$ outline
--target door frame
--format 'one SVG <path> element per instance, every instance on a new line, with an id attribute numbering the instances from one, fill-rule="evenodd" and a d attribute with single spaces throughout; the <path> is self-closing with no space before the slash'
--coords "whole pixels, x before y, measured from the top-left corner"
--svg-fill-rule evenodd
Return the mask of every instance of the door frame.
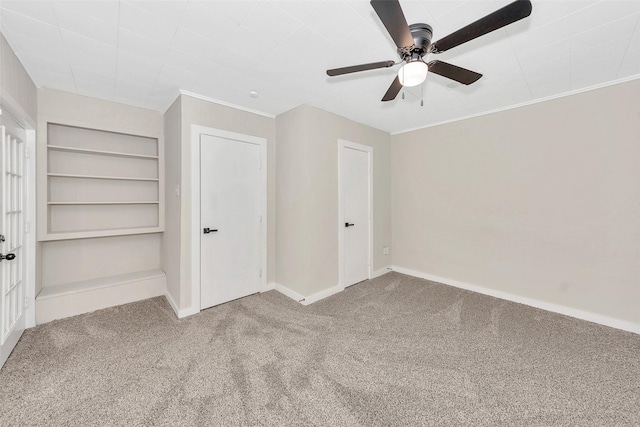
<path id="1" fill-rule="evenodd" d="M 338 139 L 338 199 L 339 203 L 338 210 L 339 214 L 338 221 L 339 261 L 339 279 L 340 287 L 343 289 L 350 285 L 346 285 L 344 277 L 344 235 L 345 231 L 344 222 L 344 204 L 342 190 L 342 163 L 343 161 L 342 150 L 347 149 L 352 149 L 364 152 L 368 154 L 368 179 L 369 182 L 368 195 L 369 204 L 368 209 L 369 216 L 368 233 L 369 246 L 368 244 L 368 279 L 371 279 L 373 275 L 373 147 L 341 139 Z"/>
<path id="2" fill-rule="evenodd" d="M 26 113 L 10 99 L 2 98 L 0 102 L 0 114 L 10 116 L 20 126 L 25 130 L 26 137 L 24 142 L 26 156 L 24 166 L 25 191 L 24 196 L 25 209 L 24 240 L 24 249 L 23 254 L 26 258 L 25 263 L 25 286 L 26 308 L 25 314 L 26 318 L 26 328 L 36 327 L 35 305 L 36 291 L 36 248 L 37 244 L 36 235 L 36 133 L 36 126 Z"/>
<path id="3" fill-rule="evenodd" d="M 191 154 L 190 158 L 191 170 L 191 211 L 190 220 L 191 254 L 190 258 L 191 284 L 191 303 L 189 314 L 195 314 L 201 310 L 201 283 L 200 264 L 201 260 L 200 245 L 201 232 L 200 227 L 201 223 L 200 198 L 201 191 L 200 178 L 200 169 L 201 155 L 200 151 L 201 135 L 213 136 L 237 141 L 241 143 L 251 143 L 260 146 L 261 172 L 261 207 L 262 223 L 260 241 L 261 239 L 261 266 L 263 274 L 261 278 L 261 288 L 265 290 L 267 281 L 267 154 L 267 138 L 249 135 L 198 125 L 192 125 L 191 132 Z"/>

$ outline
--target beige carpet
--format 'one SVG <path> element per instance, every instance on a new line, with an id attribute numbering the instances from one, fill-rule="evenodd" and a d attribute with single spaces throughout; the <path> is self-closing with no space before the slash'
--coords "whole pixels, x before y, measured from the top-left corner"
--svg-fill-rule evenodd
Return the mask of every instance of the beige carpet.
<path id="1" fill-rule="evenodd" d="M 390 272 L 306 308 L 274 291 L 226 304 L 179 321 L 162 297 L 50 323 L 27 331 L 0 373 L 0 426 L 180 425 L 359 426 L 473 425 L 538 426 L 640 426 L 640 336 L 485 296 Z"/>

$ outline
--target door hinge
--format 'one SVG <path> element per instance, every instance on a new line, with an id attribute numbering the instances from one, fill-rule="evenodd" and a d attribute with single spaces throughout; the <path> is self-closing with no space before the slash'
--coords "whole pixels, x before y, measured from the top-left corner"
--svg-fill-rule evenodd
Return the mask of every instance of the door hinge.
<path id="1" fill-rule="evenodd" d="M 262 278 L 262 269 L 259 269 L 259 277 Z"/>
<path id="2" fill-rule="evenodd" d="M 259 217 L 259 223 L 262 223 L 262 214 L 260 214 Z"/>
<path id="3" fill-rule="evenodd" d="M 30 232 L 30 222 L 28 221 L 26 222 L 25 222 L 24 226 L 24 230 L 25 234 L 31 233 Z"/>
<path id="4" fill-rule="evenodd" d="M 25 159 L 29 159 L 30 157 L 30 150 L 29 148 L 25 148 Z"/>

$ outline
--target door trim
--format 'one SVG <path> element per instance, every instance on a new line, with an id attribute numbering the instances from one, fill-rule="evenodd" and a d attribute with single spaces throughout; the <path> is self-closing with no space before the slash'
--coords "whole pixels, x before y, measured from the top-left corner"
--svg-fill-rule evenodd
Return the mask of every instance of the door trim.
<path id="1" fill-rule="evenodd" d="M 190 282 L 191 290 L 190 308 L 185 315 L 199 313 L 201 304 L 200 249 L 200 237 L 201 233 L 200 226 L 200 194 L 201 190 L 200 181 L 200 147 L 201 135 L 214 136 L 246 143 L 252 143 L 260 146 L 261 171 L 261 203 L 262 225 L 260 238 L 262 251 L 261 258 L 262 275 L 261 280 L 261 289 L 265 288 L 267 284 L 267 161 L 266 149 L 268 140 L 265 138 L 242 134 L 214 128 L 197 125 L 191 125 L 191 199 L 190 230 L 190 266 L 191 278 Z"/>
<path id="2" fill-rule="evenodd" d="M 339 254 L 339 283 L 343 290 L 346 286 L 344 278 L 344 222 L 345 222 L 343 210 L 344 206 L 342 190 L 342 149 L 353 149 L 367 153 L 369 165 L 368 171 L 369 177 L 369 198 L 368 196 L 369 204 L 368 208 L 369 216 L 368 237 L 369 242 L 368 265 L 368 279 L 371 279 L 373 274 L 373 147 L 341 139 L 338 139 L 338 213 L 339 211 L 338 226 Z"/>
<path id="3" fill-rule="evenodd" d="M 10 100 L 3 97 L 0 101 L 0 114 L 7 115 L 25 130 L 25 148 L 28 152 L 28 156 L 25 160 L 24 167 L 25 190 L 24 199 L 26 212 L 24 216 L 26 232 L 24 236 L 24 241 L 25 273 L 24 277 L 25 283 L 26 310 L 25 312 L 26 328 L 32 328 L 36 326 L 35 304 L 37 275 L 36 270 L 36 167 L 36 136 L 35 125 L 22 108 Z"/>

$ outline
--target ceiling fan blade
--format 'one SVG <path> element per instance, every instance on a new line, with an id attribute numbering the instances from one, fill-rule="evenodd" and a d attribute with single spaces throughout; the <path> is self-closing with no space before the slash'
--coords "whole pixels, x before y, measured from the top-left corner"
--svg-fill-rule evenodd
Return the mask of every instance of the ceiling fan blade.
<path id="1" fill-rule="evenodd" d="M 480 79 L 483 75 L 473 71 L 450 64 L 442 61 L 435 60 L 428 63 L 429 71 L 442 76 L 466 85 L 470 85 Z"/>
<path id="2" fill-rule="evenodd" d="M 532 5 L 530 0 L 516 0 L 516 1 L 454 32 L 432 44 L 431 49 L 431 53 L 441 53 L 462 44 L 493 31 L 522 19 L 530 15 L 532 10 Z"/>
<path id="3" fill-rule="evenodd" d="M 392 66 L 396 64 L 395 61 L 382 61 L 380 62 L 370 63 L 346 67 L 327 70 L 327 74 L 330 76 L 335 76 L 352 73 L 356 72 L 369 70 L 383 68 L 387 68 Z"/>
<path id="4" fill-rule="evenodd" d="M 398 48 L 412 46 L 414 42 L 403 12 L 398 0 L 371 0 L 370 3 L 392 38 Z"/>
<path id="5" fill-rule="evenodd" d="M 396 76 L 395 80 L 394 80 L 382 99 L 382 101 L 390 101 L 395 99 L 397 95 L 403 87 L 399 80 L 398 76 Z"/>

